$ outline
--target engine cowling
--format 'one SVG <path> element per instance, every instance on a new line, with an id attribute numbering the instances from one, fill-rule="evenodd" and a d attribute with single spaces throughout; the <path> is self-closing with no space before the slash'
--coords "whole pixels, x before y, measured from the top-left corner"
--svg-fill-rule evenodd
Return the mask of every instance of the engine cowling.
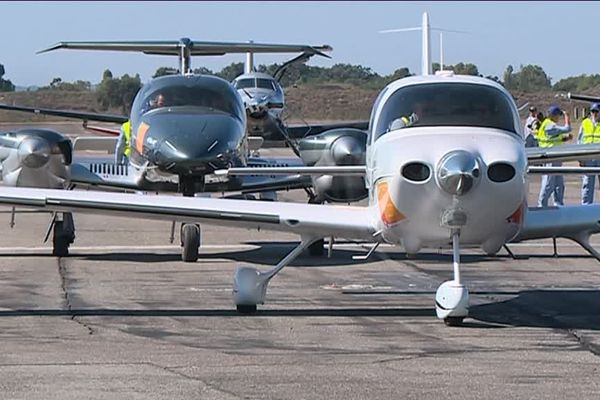
<path id="1" fill-rule="evenodd" d="M 72 161 L 72 144 L 68 138 L 57 132 L 45 129 L 22 129 L 17 131 L 0 133 L 0 162 L 2 166 L 2 178 L 4 186 L 47 188 L 61 189 L 68 186 L 70 178 L 70 165 Z"/>
<path id="2" fill-rule="evenodd" d="M 327 131 L 317 135 L 302 139 L 298 144 L 299 154 L 306 166 L 331 166 L 364 165 L 365 161 L 367 133 L 361 130 L 352 128 L 340 128 Z M 317 175 L 312 177 L 312 184 L 318 201 L 341 202 L 352 202 L 364 199 L 368 194 L 365 184 L 364 177 L 354 176 Z"/>

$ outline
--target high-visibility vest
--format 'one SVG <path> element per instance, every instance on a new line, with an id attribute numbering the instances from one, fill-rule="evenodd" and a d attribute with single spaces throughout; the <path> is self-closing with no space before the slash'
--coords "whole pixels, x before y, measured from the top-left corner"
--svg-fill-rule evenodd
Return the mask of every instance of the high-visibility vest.
<path id="1" fill-rule="evenodd" d="M 130 156 L 131 152 L 131 148 L 130 144 L 131 142 L 131 124 L 129 120 L 126 121 L 126 122 L 122 124 L 122 129 L 124 133 L 124 138 L 125 144 L 124 155 L 128 157 Z"/>
<path id="2" fill-rule="evenodd" d="M 550 118 L 546 118 L 542 123 L 538 131 L 537 140 L 538 138 L 538 146 L 543 148 L 552 147 L 559 144 L 563 143 L 563 138 L 561 134 L 557 135 L 553 137 L 549 137 L 546 133 L 546 127 L 554 122 Z"/>
<path id="3" fill-rule="evenodd" d="M 583 133 L 582 142 L 585 144 L 600 143 L 600 123 L 597 123 L 595 127 L 593 121 L 588 117 L 583 120 L 581 125 Z"/>

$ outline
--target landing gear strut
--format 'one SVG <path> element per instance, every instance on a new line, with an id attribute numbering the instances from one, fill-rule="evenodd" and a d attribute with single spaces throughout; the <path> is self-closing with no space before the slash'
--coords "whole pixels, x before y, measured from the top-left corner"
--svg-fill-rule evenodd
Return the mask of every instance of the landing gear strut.
<path id="1" fill-rule="evenodd" d="M 271 279 L 296 258 L 308 247 L 319 238 L 309 237 L 303 237 L 299 245 L 295 248 L 275 266 L 270 271 L 261 272 L 253 267 L 242 266 L 237 268 L 234 276 L 233 289 L 233 298 L 238 312 L 243 313 L 252 313 L 256 312 L 257 304 L 264 304 L 268 284 Z"/>
<path id="2" fill-rule="evenodd" d="M 325 240 L 322 238 L 315 241 L 310 245 L 308 247 L 308 251 L 311 256 L 316 257 L 320 257 L 324 256 L 325 252 Z M 323 204 L 323 202 L 318 199 L 312 193 L 308 201 L 309 204 Z"/>
<path id="3" fill-rule="evenodd" d="M 454 279 L 443 283 L 438 289 L 436 293 L 436 313 L 438 318 L 443 319 L 445 324 L 449 326 L 458 326 L 462 324 L 464 318 L 468 316 L 469 298 L 469 293 L 467 288 L 462 284 L 460 274 L 460 247 L 459 243 L 460 233 L 460 229 L 452 229 L 453 259 Z"/>
<path id="4" fill-rule="evenodd" d="M 75 228 L 72 213 L 67 212 L 63 213 L 55 213 L 49 227 L 45 240 L 46 242 L 51 230 L 53 234 L 53 248 L 52 255 L 59 257 L 66 257 L 69 253 L 69 248 L 75 239 Z"/>

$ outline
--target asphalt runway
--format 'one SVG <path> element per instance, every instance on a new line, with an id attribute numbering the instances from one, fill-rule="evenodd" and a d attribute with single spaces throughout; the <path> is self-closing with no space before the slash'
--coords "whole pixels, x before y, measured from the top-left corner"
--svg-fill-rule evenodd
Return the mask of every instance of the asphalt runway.
<path id="1" fill-rule="evenodd" d="M 600 368 L 600 263 L 569 241 L 558 240 L 558 257 L 553 257 L 551 239 L 510 246 L 519 259 L 513 261 L 504 251 L 492 258 L 475 249 L 464 250 L 462 274 L 471 291 L 471 316 L 461 328 L 448 328 L 434 316 L 434 295 L 439 283 L 452 278 L 451 252 L 430 249 L 412 259 L 400 251 L 384 245 L 368 261 L 354 261 L 351 256 L 367 252 L 363 245 L 344 242 L 336 245 L 331 258 L 300 257 L 271 281 L 265 304 L 255 316 L 237 316 L 231 299 L 232 275 L 238 265 L 255 265 L 266 270 L 292 249 L 299 239 L 293 235 L 203 226 L 201 259 L 189 265 L 180 261 L 179 247 L 168 243 L 170 223 L 76 215 L 77 238 L 70 257 L 57 259 L 42 239 L 50 216 L 40 213 L 18 213 L 15 227 L 10 230 L 8 209 L 1 208 L 0 219 L 3 234 L 0 243 L 0 398 L 7 399 L 374 399 L 400 398 L 405 399 L 558 398 L 597 399 L 600 394 L 598 375 Z M 579 202 L 579 179 L 568 179 L 567 201 Z M 302 193 L 282 193 L 281 200 L 302 200 Z M 532 178 L 531 201 L 537 196 L 537 178 Z"/>

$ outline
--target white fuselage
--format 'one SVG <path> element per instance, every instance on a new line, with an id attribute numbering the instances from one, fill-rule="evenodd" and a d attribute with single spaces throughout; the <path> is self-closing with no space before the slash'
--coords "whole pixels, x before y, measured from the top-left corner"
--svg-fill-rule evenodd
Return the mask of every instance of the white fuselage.
<path id="1" fill-rule="evenodd" d="M 284 104 L 284 94 L 281 85 L 271 76 L 265 73 L 253 72 L 241 75 L 233 81 L 233 85 L 241 96 L 249 116 L 253 118 L 259 118 L 264 117 L 267 113 L 276 118 L 280 118 Z"/>
<path id="2" fill-rule="evenodd" d="M 434 77 L 407 78 L 392 83 L 376 103 L 371 121 L 369 142 L 367 149 L 367 184 L 370 189 L 370 203 L 373 223 L 384 241 L 401 245 L 410 253 L 415 253 L 424 247 L 445 247 L 451 245 L 451 235 L 454 229 L 460 229 L 460 244 L 482 247 L 487 253 L 493 254 L 517 234 L 522 222 L 523 208 L 526 204 L 527 184 L 526 177 L 527 161 L 521 132 L 482 126 L 444 126 L 442 122 L 435 126 L 412 126 L 389 130 L 378 138 L 374 138 L 379 119 L 388 112 L 386 104 L 396 91 L 409 85 L 432 84 L 453 82 L 466 83 L 473 85 L 490 85 L 503 92 L 502 88 L 480 78 L 450 77 Z M 500 164 L 514 168 L 514 176 L 501 182 L 490 179 L 489 166 Z M 429 168 L 429 174 L 418 180 L 407 179 L 402 172 L 405 166 L 416 163 Z M 450 156 L 465 159 L 473 165 L 469 171 L 457 172 L 455 178 L 449 177 L 456 160 L 447 161 Z M 459 194 L 449 192 L 444 186 L 444 178 L 457 184 Z M 514 114 L 515 126 L 520 126 L 514 101 L 506 95 L 511 104 L 509 112 Z M 465 175 L 469 190 L 464 190 L 461 173 Z"/>

